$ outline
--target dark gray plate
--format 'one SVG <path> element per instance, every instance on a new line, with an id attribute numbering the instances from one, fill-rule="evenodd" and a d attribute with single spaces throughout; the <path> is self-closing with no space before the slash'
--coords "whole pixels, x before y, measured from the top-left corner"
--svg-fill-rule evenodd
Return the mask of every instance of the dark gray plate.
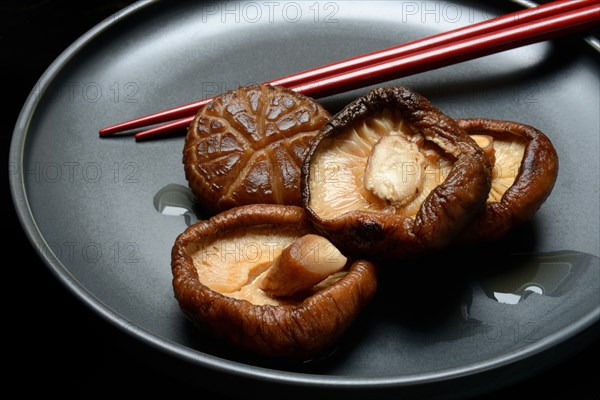
<path id="1" fill-rule="evenodd" d="M 293 387 L 295 392 L 330 389 L 337 395 L 388 394 L 449 396 L 485 390 L 511 381 L 581 347 L 598 331 L 600 274 L 599 255 L 599 175 L 600 87 L 597 53 L 579 39 L 542 43 L 393 82 L 411 86 L 451 116 L 517 120 L 538 127 L 552 139 L 560 156 L 560 174 L 553 193 L 531 223 L 518 229 L 506 240 L 490 246 L 457 250 L 385 269 L 377 299 L 332 353 L 306 363 L 274 362 L 239 353 L 198 333 L 182 316 L 171 293 L 170 250 L 175 237 L 197 218 L 197 207 L 188 193 L 181 163 L 182 137 L 138 144 L 128 135 L 102 140 L 96 134 L 100 127 L 220 92 L 457 27 L 510 11 L 505 3 L 468 1 L 442 2 L 335 2 L 170 3 L 140 2 L 93 29 L 64 52 L 44 74 L 25 105 L 16 126 L 11 151 L 11 183 L 17 211 L 32 242 L 51 270 L 86 304 L 125 331 L 182 362 L 193 375 L 199 370 L 208 376 L 228 376 L 281 390 Z M 366 89 L 324 99 L 324 106 L 334 112 Z M 222 390 L 236 392 L 236 384 Z"/>

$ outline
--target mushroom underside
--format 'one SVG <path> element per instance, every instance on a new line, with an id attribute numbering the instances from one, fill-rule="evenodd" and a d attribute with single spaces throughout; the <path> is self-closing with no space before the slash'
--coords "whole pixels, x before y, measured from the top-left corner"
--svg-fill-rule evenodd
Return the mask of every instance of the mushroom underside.
<path id="1" fill-rule="evenodd" d="M 483 150 L 449 117 L 442 113 L 421 96 L 404 87 L 375 89 L 347 106 L 330 120 L 321 130 L 308 153 L 302 170 L 303 202 L 315 226 L 337 246 L 351 254 L 380 258 L 401 258 L 440 248 L 450 243 L 482 208 L 489 193 L 491 176 L 491 165 Z"/>
<path id="2" fill-rule="evenodd" d="M 335 268 L 320 269 L 314 265 L 330 261 L 330 253 L 320 254 L 314 259 L 311 244 L 317 243 L 316 249 L 325 249 L 333 255 L 334 251 L 322 246 L 324 241 L 315 239 L 304 211 L 299 207 L 271 205 L 251 205 L 233 209 L 191 226 L 176 240 L 172 255 L 173 284 L 176 297 L 183 312 L 198 326 L 214 335 L 250 351 L 274 357 L 296 357 L 305 358 L 318 353 L 331 346 L 347 328 L 374 295 L 376 288 L 375 265 L 366 261 L 346 262 L 346 258 L 338 259 Z M 307 282 L 305 286 L 291 292 L 281 291 L 290 276 Z M 279 262 L 293 245 L 296 252 L 291 255 L 294 269 L 286 271 Z M 311 281 L 313 274 L 324 272 L 319 279 Z M 309 245 L 307 252 L 297 246 L 303 243 Z M 282 268 L 285 272 L 269 275 L 273 270 Z M 263 284 L 269 278 L 275 286 Z"/>

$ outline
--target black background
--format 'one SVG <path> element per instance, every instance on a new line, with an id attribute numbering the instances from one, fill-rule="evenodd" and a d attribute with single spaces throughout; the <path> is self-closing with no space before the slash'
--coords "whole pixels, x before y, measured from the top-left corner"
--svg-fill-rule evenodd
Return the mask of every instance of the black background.
<path id="1" fill-rule="evenodd" d="M 20 394 L 35 388 L 46 394 L 63 394 L 86 395 L 91 391 L 98 395 L 131 395 L 140 396 L 159 393 L 163 390 L 171 395 L 183 395 L 192 393 L 203 398 L 221 399 L 225 398 L 202 389 L 203 379 L 199 375 L 196 386 L 178 378 L 177 374 L 158 359 L 154 351 L 119 331 L 95 315 L 77 300 L 55 279 L 39 259 L 29 244 L 19 224 L 12 205 L 7 180 L 3 184 L 8 223 L 3 225 L 4 235 L 9 237 L 9 243 L 3 245 L 4 251 L 19 252 L 14 263 L 4 262 L 4 270 L 10 273 L 3 277 L 3 290 L 4 330 L 8 335 L 5 350 L 4 366 L 12 377 L 5 377 L 5 382 L 16 384 L 17 377 L 31 383 L 31 387 L 18 386 Z M 13 127 L 21 108 L 36 81 L 55 58 L 78 37 L 99 22 L 134 1 L 103 1 L 97 0 L 79 1 L 53 0 L 19 1 L 3 1 L 0 7 L 1 23 L 0 40 L 2 88 L 1 148 L 3 153 L 2 176 L 7 177 L 8 154 Z M 595 343 L 584 351 L 531 379 L 481 398 L 488 399 L 512 398 L 532 392 L 538 398 L 548 395 L 582 399 L 600 397 L 600 387 L 597 376 L 588 366 L 596 366 L 600 340 L 596 339 Z M 8 353 L 16 355 L 16 359 L 8 359 Z"/>

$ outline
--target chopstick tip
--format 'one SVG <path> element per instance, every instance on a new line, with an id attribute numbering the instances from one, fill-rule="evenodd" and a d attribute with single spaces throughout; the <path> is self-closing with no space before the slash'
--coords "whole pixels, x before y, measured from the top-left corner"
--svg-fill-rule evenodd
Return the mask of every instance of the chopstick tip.
<path id="1" fill-rule="evenodd" d="M 113 126 L 107 126 L 109 127 L 100 128 L 98 132 L 100 137 L 105 137 L 112 134 L 116 132 L 116 131 Z"/>

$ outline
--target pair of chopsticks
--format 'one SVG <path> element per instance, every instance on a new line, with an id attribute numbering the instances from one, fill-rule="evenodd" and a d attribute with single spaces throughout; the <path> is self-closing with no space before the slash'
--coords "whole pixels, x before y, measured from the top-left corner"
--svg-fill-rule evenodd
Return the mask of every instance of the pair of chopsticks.
<path id="1" fill-rule="evenodd" d="M 591 28 L 600 25 L 600 0 L 560 0 L 543 5 L 509 14 L 454 30 L 312 69 L 263 83 L 285 87 L 313 98 L 319 98 L 411 75 L 461 62 Z M 168 132 L 187 127 L 192 121 L 197 111 L 210 102 L 213 98 L 208 98 L 103 128 L 99 132 L 101 136 L 107 136 L 115 133 L 171 121 L 135 134 L 135 140 L 144 140 L 161 136 Z"/>

